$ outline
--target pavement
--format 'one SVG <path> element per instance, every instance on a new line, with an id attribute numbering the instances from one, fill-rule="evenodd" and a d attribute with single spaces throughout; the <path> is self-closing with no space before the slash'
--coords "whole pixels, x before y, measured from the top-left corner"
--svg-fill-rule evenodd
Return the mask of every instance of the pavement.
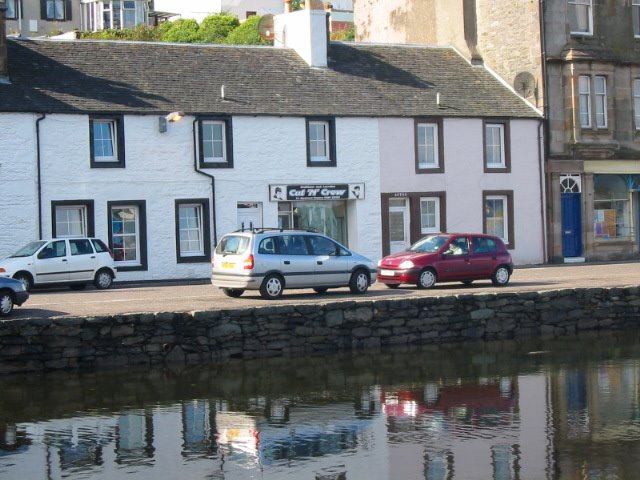
<path id="1" fill-rule="evenodd" d="M 437 284 L 433 289 L 419 290 L 408 285 L 392 290 L 381 284 L 374 284 L 366 295 L 352 295 L 347 288 L 333 289 L 321 295 L 309 290 L 285 290 L 283 298 L 273 301 L 262 299 L 257 291 L 247 291 L 238 299 L 227 297 L 218 289 L 205 282 L 167 282 L 124 284 L 115 283 L 110 290 L 98 290 L 91 286 L 81 291 L 75 291 L 65 287 L 58 287 L 32 290 L 30 299 L 21 307 L 16 307 L 9 319 L 98 316 L 145 312 L 186 312 L 217 309 L 241 308 L 293 304 L 317 304 L 348 300 L 363 301 L 414 296 L 435 296 L 506 292 L 544 291 L 561 289 L 630 286 L 640 286 L 640 261 L 618 263 L 551 265 L 516 268 L 507 287 L 494 287 L 490 281 L 476 281 L 470 286 L 454 283 Z"/>

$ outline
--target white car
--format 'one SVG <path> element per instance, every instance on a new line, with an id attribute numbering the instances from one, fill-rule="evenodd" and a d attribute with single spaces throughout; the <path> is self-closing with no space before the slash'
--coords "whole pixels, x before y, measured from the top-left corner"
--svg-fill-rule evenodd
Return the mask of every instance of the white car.
<path id="1" fill-rule="evenodd" d="M 0 260 L 0 277 L 9 277 L 22 281 L 27 291 L 36 286 L 55 284 L 66 284 L 78 289 L 83 288 L 89 282 L 93 282 L 98 289 L 105 289 L 111 286 L 116 275 L 116 268 L 112 254 L 107 245 L 98 238 L 65 238 L 35 241 L 29 243 L 10 256 Z"/>

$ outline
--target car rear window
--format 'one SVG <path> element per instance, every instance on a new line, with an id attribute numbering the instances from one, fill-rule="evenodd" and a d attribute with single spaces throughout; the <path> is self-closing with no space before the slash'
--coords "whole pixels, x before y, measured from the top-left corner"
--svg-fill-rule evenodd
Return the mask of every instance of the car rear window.
<path id="1" fill-rule="evenodd" d="M 223 237 L 217 246 L 215 252 L 218 254 L 241 254 L 245 252 L 249 244 L 249 237 L 240 235 L 228 235 Z"/>
<path id="2" fill-rule="evenodd" d="M 91 239 L 92 243 L 97 253 L 108 253 L 109 251 L 108 247 L 100 240 L 98 239 Z"/>
<path id="3" fill-rule="evenodd" d="M 91 242 L 87 239 L 69 239 L 70 251 L 72 256 L 79 255 L 93 254 L 94 252 L 91 246 Z"/>
<path id="4" fill-rule="evenodd" d="M 474 237 L 472 243 L 473 241 L 473 250 L 475 254 L 492 253 L 497 252 L 497 245 L 495 240 L 491 238 L 481 237 Z"/>

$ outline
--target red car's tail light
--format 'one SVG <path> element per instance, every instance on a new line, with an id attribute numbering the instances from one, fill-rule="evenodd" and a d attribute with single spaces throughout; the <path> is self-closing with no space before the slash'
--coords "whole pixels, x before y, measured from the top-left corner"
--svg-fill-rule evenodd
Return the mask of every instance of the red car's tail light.
<path id="1" fill-rule="evenodd" d="M 250 270 L 254 268 L 254 257 L 253 255 L 249 255 L 243 262 L 243 268 L 246 270 Z"/>

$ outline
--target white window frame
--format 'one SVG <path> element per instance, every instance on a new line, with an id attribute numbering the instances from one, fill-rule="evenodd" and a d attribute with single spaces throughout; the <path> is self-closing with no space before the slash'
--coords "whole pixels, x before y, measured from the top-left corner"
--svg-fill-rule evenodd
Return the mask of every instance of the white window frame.
<path id="1" fill-rule="evenodd" d="M 485 208 L 489 207 L 486 203 L 490 201 L 495 202 L 501 202 L 503 215 L 502 224 L 502 234 L 499 234 L 494 228 L 490 228 L 490 222 L 493 222 L 493 226 L 495 227 L 497 217 L 491 217 L 487 214 L 485 218 L 486 226 L 485 224 L 485 229 L 488 234 L 496 235 L 504 241 L 505 245 L 509 245 L 509 217 L 510 213 L 508 210 L 509 206 L 508 197 L 505 195 L 487 195 L 485 198 Z"/>
<path id="2" fill-rule="evenodd" d="M 640 39 L 640 0 L 632 0 L 632 19 L 634 35 L 634 38 Z"/>
<path id="3" fill-rule="evenodd" d="M 594 84 L 595 114 L 595 127 L 601 129 L 607 128 L 608 124 L 607 107 L 607 82 L 605 76 L 594 76 L 593 80 Z"/>
<path id="4" fill-rule="evenodd" d="M 203 256 L 205 254 L 204 247 L 204 236 L 203 207 L 201 203 L 185 203 L 178 206 L 179 214 L 178 213 L 179 223 L 178 227 L 179 235 L 179 246 L 180 250 L 179 255 L 183 257 Z M 197 244 L 197 248 L 190 248 L 194 243 Z M 196 215 L 192 215 L 193 211 Z M 186 220 L 186 224 L 182 223 Z"/>
<path id="5" fill-rule="evenodd" d="M 635 129 L 640 131 L 640 79 L 634 79 L 633 89 L 634 107 Z"/>
<path id="6" fill-rule="evenodd" d="M 110 222 L 112 222 L 111 235 L 111 239 L 112 250 L 114 257 L 118 257 L 118 251 L 123 249 L 126 250 L 125 246 L 127 238 L 133 238 L 135 243 L 135 259 L 125 260 L 117 260 L 115 263 L 120 266 L 139 266 L 143 263 L 141 262 L 140 213 L 139 205 L 126 205 L 115 205 L 111 207 L 109 214 Z M 115 233 L 113 226 L 113 222 L 114 210 L 129 210 L 133 211 L 134 217 L 134 232 L 125 232 L 124 227 L 122 232 Z M 116 242 L 113 240 L 117 237 L 122 237 L 123 243 L 122 241 L 123 247 L 116 247 Z"/>
<path id="7" fill-rule="evenodd" d="M 118 136 L 117 121 L 113 119 L 92 119 L 93 139 L 94 144 L 93 147 L 94 162 L 118 162 Z M 110 144 L 111 146 L 112 155 L 98 155 L 97 142 L 104 144 Z M 110 137 L 110 138 L 97 135 L 96 125 L 107 125 Z"/>
<path id="8" fill-rule="evenodd" d="M 418 169 L 436 169 L 440 167 L 439 162 L 438 127 L 438 123 L 418 123 L 416 126 L 416 139 L 418 150 Z M 429 138 L 428 134 L 429 130 L 431 133 L 432 142 L 429 142 Z M 424 141 L 420 142 L 421 136 L 424 137 Z M 428 161 L 430 156 L 431 156 L 432 161 Z M 424 132 L 423 136 L 420 132 Z"/>
<path id="9" fill-rule="evenodd" d="M 227 163 L 227 157 L 226 126 L 226 122 L 222 120 L 202 120 L 202 129 L 201 127 L 202 134 L 203 162 L 210 163 Z M 215 126 L 220 126 L 221 138 L 214 138 Z M 221 144 L 222 156 L 215 156 L 215 146 Z M 206 154 L 205 145 L 210 145 L 212 156 L 207 156 Z"/>
<path id="10" fill-rule="evenodd" d="M 495 168 L 502 169 L 506 168 L 505 143 L 505 125 L 501 123 L 487 123 L 485 126 L 485 160 L 487 169 L 493 169 Z M 497 130 L 498 142 L 495 141 L 495 133 Z M 496 157 L 499 157 L 499 162 L 495 161 Z"/>
<path id="11" fill-rule="evenodd" d="M 591 113 L 591 96 L 590 77 L 585 75 L 579 75 L 578 80 L 579 113 L 579 123 L 581 128 L 592 128 Z"/>
<path id="12" fill-rule="evenodd" d="M 568 19 L 571 35 L 579 35 L 588 36 L 593 35 L 593 9 L 592 0 L 567 0 L 568 12 Z M 571 23 L 571 9 L 573 9 L 575 18 L 577 20 L 579 16 L 578 14 L 580 9 L 586 9 L 586 15 L 588 24 L 586 30 L 573 30 Z"/>
<path id="13" fill-rule="evenodd" d="M 421 234 L 440 233 L 440 197 L 420 197 L 420 222 Z M 429 211 L 425 211 L 425 205 Z"/>
<path id="14" fill-rule="evenodd" d="M 330 125 L 328 121 L 309 120 L 308 125 L 309 158 L 311 162 L 318 162 L 325 163 L 330 161 Z M 324 150 L 324 155 L 314 155 L 319 149 L 321 145 Z M 316 135 L 319 131 L 323 131 L 323 137 Z"/>
<path id="15" fill-rule="evenodd" d="M 88 236 L 87 231 L 87 209 L 86 205 L 57 205 L 55 208 L 56 234 L 56 238 L 75 237 L 81 236 L 82 237 Z M 71 218 L 69 217 L 77 212 L 77 219 Z M 79 226 L 78 231 L 74 231 L 72 226 Z"/>

